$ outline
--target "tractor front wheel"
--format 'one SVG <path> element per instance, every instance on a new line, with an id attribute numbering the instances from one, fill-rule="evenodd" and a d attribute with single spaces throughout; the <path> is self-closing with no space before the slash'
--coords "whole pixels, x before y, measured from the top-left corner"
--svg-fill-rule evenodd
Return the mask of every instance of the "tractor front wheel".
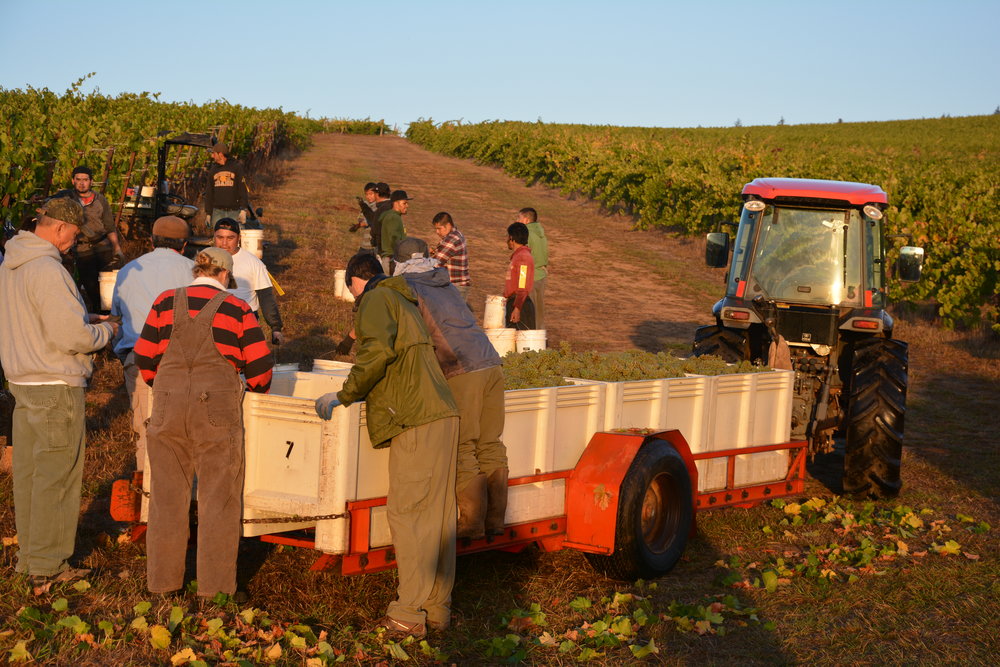
<path id="1" fill-rule="evenodd" d="M 846 450 L 843 484 L 845 494 L 857 497 L 896 497 L 902 485 L 900 474 L 908 373 L 908 344 L 897 340 L 873 338 L 859 342 L 855 345 L 850 376 Z"/>
<path id="2" fill-rule="evenodd" d="M 693 355 L 698 356 L 713 355 L 718 356 L 728 363 L 736 363 L 748 359 L 750 354 L 748 339 L 744 333 L 716 325 L 699 327 L 696 331 L 693 346 Z"/>
<path id="3" fill-rule="evenodd" d="M 644 445 L 636 455 L 621 485 L 617 516 L 614 552 L 608 556 L 587 554 L 588 559 L 594 567 L 610 577 L 623 580 L 633 580 L 637 578 L 656 578 L 668 572 L 682 556 L 693 521 L 692 485 L 684 461 L 678 452 L 663 440 L 653 440 Z"/>

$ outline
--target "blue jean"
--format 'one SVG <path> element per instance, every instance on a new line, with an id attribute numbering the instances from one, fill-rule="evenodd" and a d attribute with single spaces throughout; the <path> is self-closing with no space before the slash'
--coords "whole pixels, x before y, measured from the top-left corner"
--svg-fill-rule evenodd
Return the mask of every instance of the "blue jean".
<path id="1" fill-rule="evenodd" d="M 20 385 L 11 383 L 10 388 L 16 399 L 13 421 L 14 463 L 13 479 L 16 527 L 19 547 L 16 571 L 32 575 L 53 575 L 70 567 L 67 561 L 73 553 L 79 516 L 85 440 L 84 388 L 65 385 Z"/>

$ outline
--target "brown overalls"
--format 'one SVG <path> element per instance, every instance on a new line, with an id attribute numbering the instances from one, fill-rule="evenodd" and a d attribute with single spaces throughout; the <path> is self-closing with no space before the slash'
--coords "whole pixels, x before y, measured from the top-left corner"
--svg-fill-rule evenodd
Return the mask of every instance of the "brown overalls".
<path id="1" fill-rule="evenodd" d="M 241 527 L 244 472 L 244 431 L 242 419 L 243 384 L 235 367 L 220 354 L 213 339 L 212 322 L 228 292 L 222 291 L 211 299 L 195 318 L 190 318 L 186 289 L 175 290 L 172 332 L 154 379 L 152 413 L 147 433 L 151 480 L 147 541 L 147 586 L 150 592 L 170 592 L 183 587 L 189 527 L 189 509 L 193 476 L 198 478 L 198 526 L 197 567 L 198 595 L 211 597 L 219 592 L 234 594 L 236 589 L 236 562 Z"/>

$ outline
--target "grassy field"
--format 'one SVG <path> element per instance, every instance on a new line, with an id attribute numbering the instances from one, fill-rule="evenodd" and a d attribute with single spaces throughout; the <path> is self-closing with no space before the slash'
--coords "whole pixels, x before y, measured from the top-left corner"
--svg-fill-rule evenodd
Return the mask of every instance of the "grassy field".
<path id="1" fill-rule="evenodd" d="M 128 527 L 108 518 L 110 484 L 133 466 L 128 413 L 118 361 L 102 353 L 88 397 L 88 447 L 77 563 L 94 570 L 86 581 L 34 590 L 12 570 L 15 556 L 11 476 L 0 475 L 0 619 L 0 648 L 11 661 L 34 659 L 42 664 L 306 664 L 391 662 L 476 664 L 490 662 L 634 664 L 638 659 L 659 664 L 995 664 L 1000 656 L 999 465 L 993 424 L 999 411 L 1000 345 L 981 331 L 946 332 L 915 309 L 897 310 L 899 336 L 912 344 L 903 494 L 895 501 L 865 504 L 837 498 L 838 453 L 816 461 L 804 496 L 753 508 L 704 512 L 698 515 L 698 531 L 679 566 L 658 581 L 625 583 L 602 578 L 577 551 L 490 553 L 459 558 L 452 629 L 422 642 L 389 643 L 371 628 L 395 593 L 395 572 L 345 578 L 337 571 L 309 572 L 316 553 L 244 540 L 238 577 L 250 600 L 198 607 L 190 596 L 175 600 L 156 599 L 145 592 L 143 546 L 128 541 Z M 385 180 L 417 197 L 406 220 L 409 233 L 431 239 L 430 217 L 439 210 L 449 210 L 471 242 L 475 303 L 499 287 L 505 262 L 502 231 L 522 205 L 539 209 L 552 243 L 550 346 L 567 340 L 581 349 L 680 348 L 688 343 L 694 326 L 707 320 L 722 278 L 701 267 L 699 244 L 656 232 L 628 232 L 626 222 L 602 214 L 595 205 L 508 178 L 496 170 L 429 154 L 397 138 L 324 136 L 309 150 L 260 179 L 269 246 L 264 258 L 288 294 L 280 301 L 290 343 L 278 352 L 281 362 L 328 356 L 350 324 L 350 305 L 332 299 L 332 269 L 342 268 L 358 242 L 346 229 L 354 219 L 353 197 L 367 180 Z"/>

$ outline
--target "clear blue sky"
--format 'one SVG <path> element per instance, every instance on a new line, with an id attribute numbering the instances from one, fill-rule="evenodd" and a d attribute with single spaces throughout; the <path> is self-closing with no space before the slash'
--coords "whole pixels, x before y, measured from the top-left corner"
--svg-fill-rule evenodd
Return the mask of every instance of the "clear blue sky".
<path id="1" fill-rule="evenodd" d="M 1000 102 L 1000 0 L 743 1 L 699 0 L 678 3 L 667 0 L 458 2 L 213 0 L 196 2 L 0 0 L 0 87 L 45 87 L 60 93 L 87 72 L 97 72 L 84 88 L 114 95 L 121 92 L 160 91 L 162 100 L 203 102 L 219 99 L 255 107 L 277 107 L 317 117 L 382 118 L 401 127 L 418 117 L 473 122 L 492 119 L 676 127 L 776 124 L 781 117 L 790 124 L 991 114 Z"/>

